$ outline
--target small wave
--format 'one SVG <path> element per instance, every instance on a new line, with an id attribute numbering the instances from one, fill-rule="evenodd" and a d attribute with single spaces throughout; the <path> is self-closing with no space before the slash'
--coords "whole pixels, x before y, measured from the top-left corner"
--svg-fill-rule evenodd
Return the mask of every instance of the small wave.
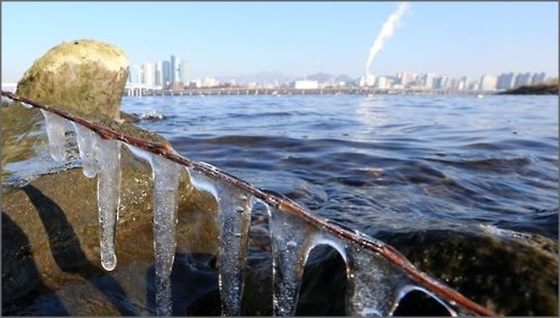
<path id="1" fill-rule="evenodd" d="M 135 114 L 140 120 L 149 121 L 156 121 L 163 120 L 167 118 L 164 114 L 154 109 L 150 109 L 140 114 Z"/>
<path id="2" fill-rule="evenodd" d="M 531 237 L 530 234 L 520 232 L 512 230 L 504 229 L 498 227 L 494 225 L 480 224 L 481 229 L 485 232 L 489 233 L 496 236 L 508 238 L 519 238 L 528 239 Z"/>
<path id="3" fill-rule="evenodd" d="M 463 160 L 455 161 L 451 160 L 435 159 L 426 159 L 428 160 L 443 163 L 447 165 L 455 166 L 461 168 L 472 170 L 480 170 L 489 171 L 497 173 L 508 173 L 517 172 L 521 168 L 525 168 L 531 164 L 531 159 L 524 157 L 518 158 L 494 158 L 474 160 Z"/>
<path id="4" fill-rule="evenodd" d="M 256 119 L 282 117 L 290 117 L 295 116 L 297 115 L 291 112 L 263 112 L 261 113 L 233 113 L 227 114 L 228 119 L 229 118 L 236 119 Z"/>

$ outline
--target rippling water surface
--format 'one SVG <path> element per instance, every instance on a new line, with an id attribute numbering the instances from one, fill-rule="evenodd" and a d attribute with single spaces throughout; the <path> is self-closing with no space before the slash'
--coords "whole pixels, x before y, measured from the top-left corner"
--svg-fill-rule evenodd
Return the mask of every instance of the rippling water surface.
<path id="1" fill-rule="evenodd" d="M 137 114 L 163 114 L 163 119 L 140 121 L 140 126 L 165 136 L 180 153 L 194 160 L 208 162 L 259 187 L 283 193 L 323 217 L 371 234 L 379 230 L 406 231 L 419 229 L 477 227 L 481 225 L 558 237 L 558 98 L 545 96 L 432 96 L 378 95 L 369 97 L 350 95 L 295 95 L 287 96 L 262 95 L 258 96 L 209 96 L 125 97 L 122 110 Z"/>

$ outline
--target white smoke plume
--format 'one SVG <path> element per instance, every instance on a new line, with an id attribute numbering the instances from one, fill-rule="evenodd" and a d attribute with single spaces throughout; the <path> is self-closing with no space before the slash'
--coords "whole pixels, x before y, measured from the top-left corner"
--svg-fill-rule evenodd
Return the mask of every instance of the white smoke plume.
<path id="1" fill-rule="evenodd" d="M 370 50 L 366 65 L 366 71 L 365 75 L 366 79 L 374 77 L 370 72 L 371 65 L 376 55 L 380 52 L 384 45 L 387 39 L 389 39 L 393 34 L 395 30 L 399 25 L 404 14 L 410 7 L 407 2 L 400 3 L 395 12 L 390 15 L 383 25 L 380 32 L 376 38 Z"/>

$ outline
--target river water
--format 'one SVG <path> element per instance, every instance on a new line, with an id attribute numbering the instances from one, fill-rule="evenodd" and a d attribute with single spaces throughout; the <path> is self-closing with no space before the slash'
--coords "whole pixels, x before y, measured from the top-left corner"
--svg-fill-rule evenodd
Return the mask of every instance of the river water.
<path id="1" fill-rule="evenodd" d="M 208 162 L 257 186 L 284 194 L 323 217 L 372 235 L 381 230 L 399 231 L 480 227 L 535 233 L 558 238 L 558 99 L 554 96 L 475 96 L 393 95 L 358 96 L 354 95 L 269 95 L 243 96 L 204 96 L 124 97 L 122 110 L 149 118 L 163 116 L 162 120 L 142 120 L 139 125 L 166 137 L 181 154 L 194 160 Z"/>

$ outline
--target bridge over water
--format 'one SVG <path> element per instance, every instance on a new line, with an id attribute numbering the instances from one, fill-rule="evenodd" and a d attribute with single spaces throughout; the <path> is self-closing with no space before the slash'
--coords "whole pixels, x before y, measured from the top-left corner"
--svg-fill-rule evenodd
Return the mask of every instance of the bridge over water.
<path id="1" fill-rule="evenodd" d="M 496 91 L 464 90 L 419 89 L 381 89 L 365 87 L 353 88 L 327 88 L 319 89 L 271 88 L 244 88 L 240 87 L 228 88 L 194 88 L 178 91 L 164 90 L 161 85 L 157 85 L 135 84 L 127 83 L 124 92 L 124 96 L 174 96 L 181 95 L 185 96 L 244 95 L 309 95 L 338 94 L 371 95 L 390 94 L 413 95 L 490 95 L 496 93 Z M 2 90 L 6 91 L 15 92 L 18 83 L 2 83 Z"/>
<path id="2" fill-rule="evenodd" d="M 6 83 L 2 82 L 2 91 L 8 91 L 13 93 L 15 92 L 17 87 L 17 83 Z"/>
<path id="3" fill-rule="evenodd" d="M 124 93 L 125 96 L 140 96 L 153 95 L 155 91 L 160 91 L 164 88 L 160 85 L 156 85 L 138 84 L 126 83 Z"/>
<path id="4" fill-rule="evenodd" d="M 142 96 L 146 95 L 155 91 L 161 91 L 163 86 L 153 85 L 139 84 L 135 84 L 127 83 L 125 87 L 125 95 L 132 96 Z M 2 82 L 2 90 L 5 91 L 15 92 L 17 88 L 17 83 Z"/>
<path id="5" fill-rule="evenodd" d="M 335 88 L 313 89 L 277 88 L 240 88 L 192 88 L 179 91 L 163 90 L 143 90 L 141 94 L 136 94 L 133 96 L 200 96 L 231 95 L 326 95 L 330 94 L 335 95 L 341 94 L 364 95 L 383 95 L 388 94 L 411 95 L 490 95 L 496 93 L 496 91 L 465 90 L 418 89 L 397 89 L 357 88 Z M 125 95 L 131 96 L 129 93 Z"/>

